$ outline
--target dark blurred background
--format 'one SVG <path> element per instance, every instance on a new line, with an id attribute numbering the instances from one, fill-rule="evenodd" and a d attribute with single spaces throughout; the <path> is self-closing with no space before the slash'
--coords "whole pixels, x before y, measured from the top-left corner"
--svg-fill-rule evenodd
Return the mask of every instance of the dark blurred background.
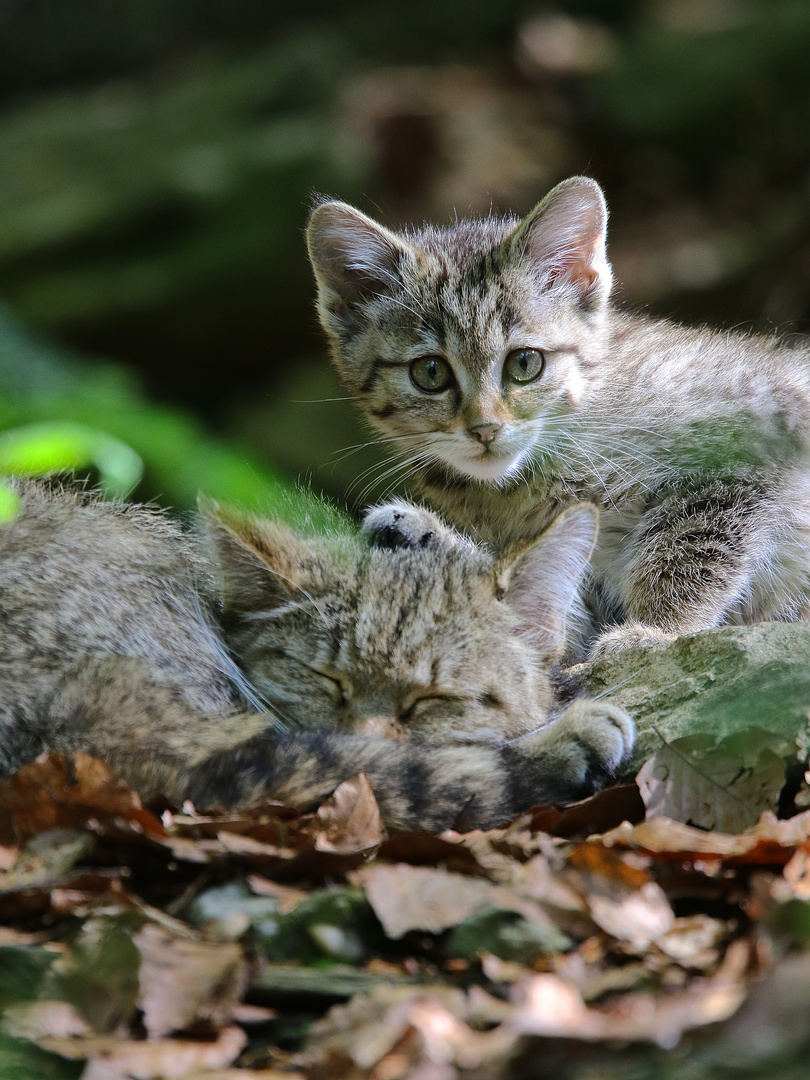
<path id="1" fill-rule="evenodd" d="M 107 431 L 136 449 L 147 466 L 137 494 L 187 506 L 199 487 L 251 501 L 278 476 L 310 479 L 317 488 L 356 500 L 385 493 L 375 447 L 350 449 L 369 438 L 331 374 L 316 319 L 302 232 L 313 193 L 339 195 L 389 224 L 506 209 L 525 212 L 558 180 L 581 171 L 601 181 L 611 208 L 611 254 L 625 304 L 692 321 L 806 332 L 810 324 L 810 4 L 805 0 L 568 0 L 552 5 L 511 0 L 115 0 L 0 0 L 0 429 L 62 418 Z"/>

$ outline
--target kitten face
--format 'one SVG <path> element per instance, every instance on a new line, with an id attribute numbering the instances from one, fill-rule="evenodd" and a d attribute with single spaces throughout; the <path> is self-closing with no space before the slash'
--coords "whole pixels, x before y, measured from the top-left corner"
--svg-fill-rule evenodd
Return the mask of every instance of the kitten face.
<path id="1" fill-rule="evenodd" d="M 288 725 L 382 735 L 398 740 L 419 739 L 498 744 L 543 725 L 553 704 L 548 672 L 564 640 L 565 618 L 574 601 L 596 534 L 596 511 L 585 503 L 565 513 L 538 542 L 498 558 L 462 539 L 430 513 L 398 504 L 370 517 L 368 531 L 374 543 L 354 541 L 339 554 L 314 541 L 304 541 L 275 524 L 221 516 L 209 523 L 222 573 L 228 631 L 235 658 L 257 692 Z M 412 530 L 406 534 L 401 525 L 402 514 L 411 515 Z"/>
<path id="2" fill-rule="evenodd" d="M 394 447 L 417 468 L 435 463 L 475 480 L 497 484 L 517 475 L 533 460 L 553 453 L 565 430 L 565 418 L 577 409 L 596 368 L 602 346 L 603 317 L 611 280 L 605 254 L 606 207 L 599 187 L 591 181 L 579 178 L 559 186 L 522 223 L 514 219 L 464 220 L 448 230 L 428 229 L 405 236 L 389 232 L 343 203 L 325 203 L 314 210 L 307 235 L 319 290 L 319 314 L 330 339 L 339 375 L 372 423 L 392 439 Z"/>

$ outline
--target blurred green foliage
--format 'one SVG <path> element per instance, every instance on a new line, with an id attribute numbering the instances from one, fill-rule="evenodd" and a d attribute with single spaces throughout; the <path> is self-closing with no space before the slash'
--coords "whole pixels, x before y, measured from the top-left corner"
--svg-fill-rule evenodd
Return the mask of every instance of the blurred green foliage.
<path id="1" fill-rule="evenodd" d="M 15 475 L 46 476 L 61 473 L 80 472 L 92 467 L 98 470 L 102 487 L 109 496 L 124 498 L 130 494 L 140 480 L 143 472 L 143 464 L 140 458 L 130 447 L 100 431 L 80 425 L 58 421 L 54 422 L 30 424 L 0 434 L 0 473 Z"/>
<path id="2" fill-rule="evenodd" d="M 93 473 L 109 496 L 128 496 L 140 481 L 136 494 L 184 509 L 195 505 L 198 492 L 280 518 L 307 533 L 354 531 L 352 520 L 312 491 L 286 481 L 250 454 L 211 436 L 202 423 L 183 410 L 152 404 L 144 395 L 135 378 L 117 365 L 86 362 L 27 333 L 7 312 L 0 313 L 0 474 Z M 14 516 L 17 497 L 6 487 L 0 486 L 0 520 Z"/>
<path id="3" fill-rule="evenodd" d="M 209 436 L 202 424 L 180 410 L 151 404 L 144 396 L 135 377 L 117 365 L 86 362 L 25 332 L 20 324 L 6 312 L 0 311 L 0 432 L 37 424 L 41 433 L 53 432 L 52 421 L 69 422 L 74 433 L 89 429 L 97 433 L 102 425 L 104 434 L 132 449 L 145 464 L 146 474 L 144 489 L 149 496 L 160 494 L 164 500 L 184 508 L 194 504 L 200 486 L 213 496 L 229 497 L 238 502 L 254 504 L 284 487 L 270 470 Z"/>

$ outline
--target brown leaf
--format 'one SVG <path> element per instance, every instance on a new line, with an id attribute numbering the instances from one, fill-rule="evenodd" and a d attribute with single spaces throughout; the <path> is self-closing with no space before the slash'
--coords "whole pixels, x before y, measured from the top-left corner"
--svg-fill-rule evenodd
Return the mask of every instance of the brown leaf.
<path id="1" fill-rule="evenodd" d="M 249 856 L 267 856 L 274 859 L 285 856 L 289 857 L 294 853 L 289 849 L 282 849 L 275 845 L 262 842 L 248 835 L 223 831 L 218 834 L 217 839 L 225 850 L 235 854 Z"/>
<path id="2" fill-rule="evenodd" d="M 790 895 L 801 900 L 810 900 L 810 854 L 806 851 L 801 849 L 796 851 L 785 866 L 783 872 L 783 880 L 780 884 L 786 885 Z"/>
<path id="3" fill-rule="evenodd" d="M 652 819 L 635 826 L 625 824 L 604 835 L 596 844 L 637 848 L 658 858 L 680 861 L 722 861 L 728 865 L 753 864 L 780 866 L 786 864 L 796 849 L 807 848 L 810 843 L 810 810 L 782 822 L 770 813 L 763 814 L 756 826 L 739 835 L 732 835 L 716 832 L 708 832 L 662 817 Z"/>
<path id="4" fill-rule="evenodd" d="M 416 929 L 437 933 L 454 925 L 490 904 L 492 889 L 488 882 L 438 869 L 397 864 L 392 866 L 376 864 L 365 870 L 358 876 L 364 885 L 368 899 L 389 938 L 398 939 L 410 930 Z"/>
<path id="5" fill-rule="evenodd" d="M 716 961 L 720 944 L 730 935 L 731 927 L 730 923 L 702 914 L 676 918 L 668 931 L 656 940 L 657 947 L 669 957 L 683 965 L 702 968 Z"/>
<path id="6" fill-rule="evenodd" d="M 183 1030 L 200 1019 L 216 1024 L 228 1021 L 233 1006 L 240 998 L 246 982 L 246 970 L 239 946 L 230 943 L 206 944 L 175 938 L 157 926 L 145 925 L 133 939 L 141 955 L 139 978 L 139 1002 L 144 1014 L 144 1025 L 150 1038 L 159 1038 L 171 1032 Z"/>
<path id="7" fill-rule="evenodd" d="M 45 1050 L 71 1060 L 86 1060 L 88 1064 L 81 1076 L 84 1080 L 185 1080 L 194 1069 L 217 1069 L 230 1065 L 237 1057 L 248 1039 L 241 1028 L 232 1026 L 221 1030 L 214 1041 L 168 1039 L 144 1041 L 118 1039 L 112 1036 L 98 1036 L 86 1038 L 43 1038 L 38 1044 Z"/>
<path id="8" fill-rule="evenodd" d="M 754 825 L 762 811 L 775 810 L 785 779 L 785 756 L 790 749 L 782 738 L 757 729 L 750 729 L 717 742 L 712 736 L 700 735 L 681 738 L 664 745 L 641 768 L 636 779 L 646 810 L 647 819 L 663 816 L 704 828 L 735 832 Z"/>
<path id="9" fill-rule="evenodd" d="M 223 832 L 238 833 L 252 836 L 256 839 L 271 843 L 286 843 L 291 829 L 302 816 L 300 811 L 276 802 L 262 801 L 237 814 L 225 812 L 213 815 L 199 815 L 188 802 L 184 806 L 183 813 L 164 813 L 164 821 L 172 830 L 173 835 L 195 839 L 201 837 L 214 837 Z"/>
<path id="10" fill-rule="evenodd" d="M 317 810 L 317 821 L 319 828 L 315 836 L 316 850 L 348 855 L 376 849 L 387 838 L 377 802 L 370 784 L 365 774 L 361 773 L 339 785 L 331 797 Z"/>
<path id="11" fill-rule="evenodd" d="M 16 846 L 4 846 L 0 845 L 0 872 L 7 872 L 13 868 L 17 858 L 19 850 Z"/>
<path id="12" fill-rule="evenodd" d="M 143 808 L 140 798 L 99 761 L 84 754 L 77 754 L 71 759 L 67 759 L 57 752 L 39 757 L 0 784 L 0 842 L 7 844 L 21 842 L 42 832 L 55 829 L 80 827 L 91 820 L 96 823 L 97 830 L 113 836 L 145 834 L 150 837 L 163 839 L 167 835 L 164 827 L 155 816 Z"/>
<path id="13" fill-rule="evenodd" d="M 462 991 L 450 987 L 410 988 L 379 987 L 368 995 L 359 995 L 347 1004 L 333 1007 L 324 1018 L 311 1026 L 304 1058 L 333 1075 L 369 1075 L 391 1077 L 417 1076 L 419 1065 L 426 1069 L 425 1075 L 453 1076 L 455 1072 L 426 1071 L 455 1064 L 466 1069 L 474 1069 L 513 1050 L 516 1043 L 515 1035 L 502 1026 L 488 1032 L 473 1031 L 466 1021 L 472 1010 L 470 1002 Z M 344 1069 L 347 1060 L 355 1067 L 351 1072 Z M 339 1072 L 334 1066 L 345 1065 Z M 481 1005 L 479 997 L 473 1007 Z"/>
<path id="14" fill-rule="evenodd" d="M 675 1046 L 685 1031 L 724 1020 L 733 1015 L 745 999 L 748 987 L 733 963 L 727 970 L 722 969 L 711 979 L 696 980 L 686 991 L 670 994 L 627 994 L 619 997 L 610 1008 L 598 1009 L 586 1005 L 579 990 L 556 975 L 536 975 L 514 984 L 512 998 L 517 1007 L 504 1026 L 521 1033 L 596 1041 L 620 1040 L 653 1042 L 665 1047 Z"/>
<path id="15" fill-rule="evenodd" d="M 384 841 L 377 853 L 377 860 L 434 866 L 440 864 L 449 871 L 485 876 L 485 870 L 480 865 L 472 848 L 467 842 L 470 838 L 483 835 L 479 833 L 461 835 L 449 830 L 439 836 L 426 833 L 396 833 Z"/>
<path id="16" fill-rule="evenodd" d="M 613 851 L 609 846 L 598 842 L 582 843 L 571 849 L 568 862 L 570 866 L 589 875 L 589 881 L 604 879 L 629 889 L 641 887 L 651 879 L 647 868 L 632 862 L 620 852 Z"/>
<path id="17" fill-rule="evenodd" d="M 673 911 L 661 887 L 656 882 L 647 882 L 638 889 L 626 891 L 619 895 L 608 895 L 592 892 L 588 897 L 588 904 L 592 918 L 599 927 L 616 938 L 627 942 L 636 950 L 643 950 L 652 942 L 671 929 L 674 922 Z"/>
<path id="18" fill-rule="evenodd" d="M 627 821 L 635 823 L 645 820 L 645 808 L 637 784 L 614 785 L 563 809 L 552 808 L 538 808 L 531 811 L 531 828 L 547 832 L 552 835 L 566 838 L 586 837 L 594 833 L 603 833 Z"/>
<path id="19" fill-rule="evenodd" d="M 295 909 L 306 897 L 307 893 L 303 890 L 285 886 L 253 873 L 247 877 L 247 884 L 256 895 L 273 897 L 277 901 L 279 914 L 287 914 Z"/>
<path id="20" fill-rule="evenodd" d="M 37 1042 L 47 1037 L 65 1038 L 92 1035 L 92 1029 L 73 1004 L 63 1001 L 48 1000 L 9 1005 L 4 1008 L 2 1016 L 2 1030 L 12 1037 Z"/>
<path id="21" fill-rule="evenodd" d="M 633 949 L 641 950 L 670 929 L 674 920 L 673 911 L 661 887 L 653 881 L 645 868 L 631 863 L 630 858 L 596 843 L 586 843 L 573 849 L 568 861 L 578 875 L 567 879 L 579 889 L 592 920 L 602 929 L 617 939 L 628 942 Z"/>

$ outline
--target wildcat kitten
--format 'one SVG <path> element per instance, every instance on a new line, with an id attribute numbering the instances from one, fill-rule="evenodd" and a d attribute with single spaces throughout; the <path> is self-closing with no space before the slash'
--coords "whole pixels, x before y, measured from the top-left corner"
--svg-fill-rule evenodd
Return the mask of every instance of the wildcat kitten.
<path id="1" fill-rule="evenodd" d="M 583 498 L 601 505 L 602 517 L 588 600 L 594 623 L 584 638 L 593 656 L 726 623 L 805 619 L 810 595 L 810 470 L 808 466 L 808 423 L 810 419 L 810 353 L 771 338 L 695 329 L 620 311 L 608 301 L 613 279 L 605 251 L 607 208 L 597 183 L 577 176 L 558 185 L 524 220 L 493 217 L 395 234 L 341 202 L 324 202 L 312 212 L 307 238 L 318 287 L 318 308 L 340 377 L 372 424 L 386 434 L 412 467 L 419 490 L 457 527 L 497 545 L 536 535 L 569 503 Z"/>
<path id="2" fill-rule="evenodd" d="M 455 534 L 428 512 L 401 505 L 371 513 L 363 535 L 305 538 L 278 522 L 255 519 L 210 503 L 202 506 L 209 544 L 186 534 L 155 509 L 108 503 L 74 489 L 21 481 L 22 511 L 0 534 L 0 774 L 47 748 L 84 751 L 109 763 L 146 798 L 192 799 L 199 808 L 250 803 L 264 794 L 308 808 L 357 771 L 367 772 L 389 826 L 438 829 L 450 826 L 465 806 L 472 823 L 494 825 L 536 801 L 569 800 L 595 788 L 626 759 L 632 744 L 632 723 L 624 713 L 608 704 L 577 700 L 549 724 L 553 700 L 549 672 L 595 536 L 597 511 L 586 505 L 567 512 L 536 543 L 519 545 L 498 559 Z"/>

